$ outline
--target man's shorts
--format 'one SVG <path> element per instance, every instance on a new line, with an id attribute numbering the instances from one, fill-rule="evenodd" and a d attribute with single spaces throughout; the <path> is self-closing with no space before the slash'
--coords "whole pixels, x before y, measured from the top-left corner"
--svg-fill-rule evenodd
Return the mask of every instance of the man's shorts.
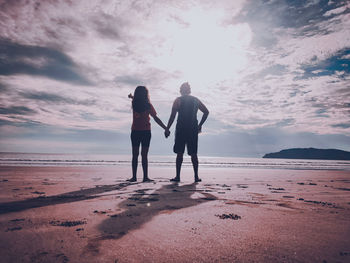
<path id="1" fill-rule="evenodd" d="M 132 130 L 131 135 L 132 148 L 133 147 L 139 147 L 141 143 L 142 147 L 149 147 L 151 138 L 151 131 L 149 130 Z"/>
<path id="2" fill-rule="evenodd" d="M 181 154 L 185 153 L 184 152 L 186 144 L 187 146 L 187 151 L 188 155 L 197 154 L 198 146 L 198 130 L 189 131 L 189 130 L 182 131 L 176 130 L 175 135 L 175 143 L 173 149 L 174 153 Z"/>

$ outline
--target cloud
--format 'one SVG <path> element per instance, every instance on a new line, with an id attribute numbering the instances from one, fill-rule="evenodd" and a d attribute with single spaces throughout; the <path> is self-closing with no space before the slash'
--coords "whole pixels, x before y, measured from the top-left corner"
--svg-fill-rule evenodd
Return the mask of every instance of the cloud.
<path id="1" fill-rule="evenodd" d="M 262 79 L 268 76 L 274 76 L 272 75 L 279 76 L 280 76 L 288 72 L 287 67 L 286 65 L 275 64 L 270 66 L 269 66 L 262 69 L 260 71 L 246 76 L 246 80 L 248 81 L 250 80 L 254 82 L 255 82 L 256 79 Z"/>
<path id="2" fill-rule="evenodd" d="M 327 20 L 324 15 L 328 16 L 331 14 L 337 15 L 341 14 L 340 10 L 346 11 L 349 8 L 346 0 L 338 1 L 331 4 L 329 4 L 328 0 L 312 1 L 303 2 L 301 1 L 261 1 L 250 1 L 245 5 L 240 14 L 240 15 L 234 18 L 240 21 L 248 21 L 253 28 L 253 30 L 256 34 L 255 37 L 267 38 L 274 39 L 274 29 L 279 28 L 286 30 L 291 28 L 298 29 L 304 34 L 310 33 L 312 34 L 324 32 L 324 29 L 320 28 L 320 22 Z M 271 45 L 276 41 L 274 41 L 268 43 Z M 263 31 L 259 32 L 260 29 L 264 29 Z M 264 44 L 263 42 L 259 44 Z"/>
<path id="3" fill-rule="evenodd" d="M 96 31 L 99 35 L 100 36 L 105 38 L 109 38 L 113 40 L 116 39 L 120 39 L 120 34 L 118 30 L 119 25 L 120 27 L 121 21 L 119 20 L 115 17 L 111 15 L 103 13 L 101 15 L 101 13 L 92 18 L 92 21 L 94 25 Z"/>
<path id="4" fill-rule="evenodd" d="M 253 151 L 264 153 L 275 136 L 276 144 L 283 144 L 283 139 L 293 138 L 294 144 L 306 143 L 306 137 L 316 141 L 317 134 L 334 134 L 329 138 L 338 146 L 335 134 L 349 135 L 350 129 L 346 125 L 349 121 L 349 83 L 350 13 L 347 1 L 243 1 L 139 1 L 99 0 L 85 1 L 0 1 L 0 76 L 1 108 L 0 117 L 6 125 L 35 130 L 29 123 L 37 123 L 66 131 L 71 129 L 82 135 L 84 130 L 114 131 L 124 135 L 118 138 L 127 141 L 131 123 L 130 100 L 126 97 L 137 85 L 144 84 L 149 88 L 152 101 L 163 121 L 169 116 L 172 101 L 179 95 L 178 90 L 181 83 L 188 81 L 192 84 L 192 93 L 203 101 L 211 112 L 206 128 L 205 143 L 218 139 L 220 134 L 225 138 L 240 141 L 233 143 L 232 147 L 247 147 L 252 140 L 258 147 Z M 284 135 L 289 129 L 300 136 Z M 40 128 L 37 133 L 52 133 Z M 31 111 L 21 111 L 17 107 L 23 107 Z M 85 140 L 93 139 L 84 133 Z M 235 152 L 231 149 L 227 149 L 227 154 Z M 159 144 L 159 149 L 167 150 Z"/>
<path id="5" fill-rule="evenodd" d="M 43 101 L 47 103 L 52 103 L 79 105 L 92 106 L 96 104 L 96 100 L 92 99 L 88 100 L 77 100 L 70 98 L 66 96 L 62 96 L 57 94 L 45 92 L 35 92 L 31 91 L 33 92 L 21 92 L 20 95 L 25 98 L 30 100 L 37 101 Z"/>
<path id="6" fill-rule="evenodd" d="M 346 58 L 350 53 L 350 48 L 345 48 L 347 49 L 340 50 L 334 54 L 326 59 L 322 60 L 318 60 L 317 57 L 314 58 L 312 63 L 308 64 L 301 65 L 301 69 L 303 70 L 303 75 L 299 78 L 307 78 L 320 76 L 337 74 L 337 72 L 343 72 L 345 73 L 340 75 L 350 74 L 350 60 Z"/>
<path id="7" fill-rule="evenodd" d="M 38 46 L 24 45 L 12 42 L 8 40 L 2 39 L 0 42 L 0 56 L 2 57 L 2 61 L 0 64 L 0 75 L 26 74 L 31 75 L 37 75 L 81 85 L 88 85 L 91 83 L 79 73 L 77 65 L 66 55 L 60 51 L 45 47 Z"/>
<path id="8" fill-rule="evenodd" d="M 332 127 L 341 128 L 345 129 L 350 128 L 350 123 L 340 123 L 332 125 Z"/>
<path id="9" fill-rule="evenodd" d="M 217 110 L 212 111 L 222 122 L 248 131 L 265 127 L 282 127 L 300 132 L 305 131 L 316 133 L 350 133 L 349 129 L 340 130 L 334 125 L 336 121 L 342 118 L 348 119 L 347 110 L 342 107 L 347 101 L 345 95 L 350 91 L 343 87 L 349 86 L 348 52 L 350 45 L 349 12 L 334 12 L 334 15 L 326 17 L 322 14 L 337 8 L 347 6 L 346 0 L 333 3 L 327 1 L 297 2 L 275 1 L 248 1 L 237 16 L 233 19 L 233 23 L 242 22 L 248 23 L 253 33 L 253 41 L 250 48 L 249 61 L 236 80 L 224 84 L 229 88 L 222 89 L 222 94 L 212 94 L 213 99 L 207 98 L 212 103 L 219 101 L 227 106 L 216 106 Z M 316 105 L 322 105 L 323 113 L 315 111 Z"/>
<path id="10" fill-rule="evenodd" d="M 8 91 L 8 88 L 6 87 L 7 86 L 1 83 L 0 84 L 0 92 L 3 92 Z"/>
<path id="11" fill-rule="evenodd" d="M 328 17 L 334 15 L 338 15 L 345 12 L 346 10 L 350 9 L 350 5 L 348 4 L 346 5 L 344 5 L 340 7 L 333 9 L 330 10 L 325 13 L 324 12 L 324 16 Z"/>
<path id="12" fill-rule="evenodd" d="M 1 107 L 0 108 L 0 114 L 13 115 L 31 115 L 35 113 L 35 111 L 27 107 L 21 106 L 12 106 L 7 108 Z"/>

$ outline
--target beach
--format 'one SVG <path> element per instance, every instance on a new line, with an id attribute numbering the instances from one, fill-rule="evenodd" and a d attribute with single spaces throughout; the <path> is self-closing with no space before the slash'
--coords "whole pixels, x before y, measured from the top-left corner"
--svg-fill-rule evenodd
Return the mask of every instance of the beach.
<path id="1" fill-rule="evenodd" d="M 126 182 L 132 171 L 128 165 L 111 166 L 0 166 L 0 246 L 1 262 L 350 262 L 350 171 L 327 170 L 259 169 L 200 167 L 202 182 L 194 184 L 192 167 L 183 167 L 181 182 L 177 184 L 168 180 L 174 176 L 175 167 L 149 166 L 149 176 L 156 181 L 142 184 L 140 172 L 137 184 Z"/>

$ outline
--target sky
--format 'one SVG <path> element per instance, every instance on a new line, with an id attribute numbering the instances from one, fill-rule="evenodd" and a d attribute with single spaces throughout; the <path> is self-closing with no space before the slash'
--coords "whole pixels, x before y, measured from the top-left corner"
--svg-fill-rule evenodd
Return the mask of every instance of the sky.
<path id="1" fill-rule="evenodd" d="M 211 111 L 199 139 L 199 154 L 209 156 L 260 157 L 266 153 L 298 147 L 335 148 L 350 151 L 350 2 L 327 0 L 250 0 L 222 1 L 192 0 L 73 0 L 48 0 L 44 1 L 24 0 L 0 0 L 0 152 L 79 153 L 129 154 L 131 150 L 130 133 L 132 118 L 131 103 L 127 96 L 138 85 L 147 85 L 151 100 L 162 122 L 167 123 L 174 99 L 179 96 L 179 86 L 188 80 L 192 89 L 192 95 L 198 97 Z M 171 155 L 174 138 L 174 125 L 170 137 L 165 139 L 161 128 L 152 119 L 152 137 L 150 154 Z"/>

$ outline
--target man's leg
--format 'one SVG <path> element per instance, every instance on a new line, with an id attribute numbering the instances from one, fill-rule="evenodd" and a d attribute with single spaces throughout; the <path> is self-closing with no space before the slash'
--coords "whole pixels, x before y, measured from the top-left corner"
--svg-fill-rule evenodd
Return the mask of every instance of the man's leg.
<path id="1" fill-rule="evenodd" d="M 176 131 L 175 136 L 175 140 L 174 149 L 173 147 L 174 153 L 178 154 L 177 155 L 176 160 L 176 177 L 169 181 L 178 182 L 180 181 L 180 176 L 181 168 L 183 160 L 183 155 L 185 147 L 185 139 L 183 134 L 177 130 Z"/>
<path id="2" fill-rule="evenodd" d="M 194 174 L 195 182 L 200 182 L 201 180 L 200 178 L 199 180 L 198 173 L 198 158 L 197 154 L 192 154 L 191 156 L 192 166 L 193 164 Z"/>
<path id="3" fill-rule="evenodd" d="M 177 153 L 176 162 L 176 177 L 170 180 L 173 181 L 180 181 L 180 176 L 181 168 L 183 160 L 183 154 L 181 153 Z"/>
<path id="4" fill-rule="evenodd" d="M 183 154 L 179 153 L 177 154 L 176 163 L 176 178 L 179 178 L 180 180 L 181 165 L 182 167 L 183 158 Z"/>
<path id="5" fill-rule="evenodd" d="M 200 182 L 201 180 L 198 176 L 198 157 L 197 153 L 198 149 L 198 131 L 196 130 L 194 130 L 187 145 L 188 153 L 191 157 L 194 173 L 194 178 L 195 182 Z"/>

